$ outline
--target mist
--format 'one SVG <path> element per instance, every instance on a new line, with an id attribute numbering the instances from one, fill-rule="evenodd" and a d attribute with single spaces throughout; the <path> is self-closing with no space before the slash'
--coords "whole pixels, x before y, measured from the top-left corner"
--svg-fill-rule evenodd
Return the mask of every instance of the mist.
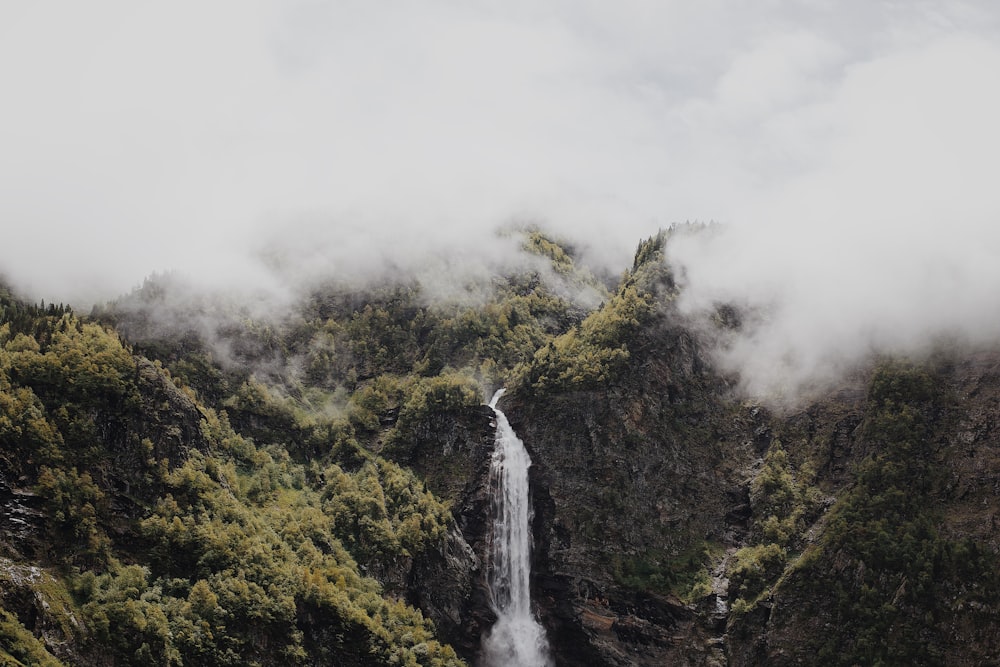
<path id="1" fill-rule="evenodd" d="M 1000 112 L 1000 93 L 989 83 L 1000 74 L 1000 49 L 985 40 L 949 37 L 925 47 L 901 50 L 851 68 L 823 105 L 799 110 L 793 123 L 820 129 L 825 138 L 809 142 L 824 155 L 781 183 L 759 191 L 738 222 L 702 236 L 681 236 L 671 248 L 672 261 L 684 268 L 686 285 L 681 307 L 689 313 L 704 313 L 723 302 L 756 309 L 745 329 L 721 354 L 722 363 L 741 374 L 746 389 L 757 395 L 796 395 L 806 386 L 832 380 L 876 353 L 921 354 L 933 344 L 982 344 L 1000 340 L 1000 197 L 991 176 L 1000 168 L 1000 134 L 994 120 Z"/>
<path id="2" fill-rule="evenodd" d="M 719 355 L 754 393 L 781 392 L 833 375 L 877 351 L 914 351 L 941 335 L 991 342 L 1000 332 L 996 295 L 1000 286 L 1000 201 L 992 182 L 999 150 L 1000 11 L 991 2 L 647 2 L 423 2 L 389 5 L 353 2 L 251 0 L 153 5 L 124 2 L 0 3 L 0 183 L 0 272 L 28 297 L 86 305 L 125 294 L 153 272 L 174 271 L 196 286 L 256 294 L 264 304 L 282 301 L 306 283 L 326 278 L 369 279 L 400 272 L 430 276 L 487 274 L 518 260 L 517 242 L 496 232 L 530 222 L 576 242 L 586 263 L 620 274 L 640 239 L 675 221 L 721 222 L 713 235 L 676 239 L 669 256 L 684 276 L 683 311 L 697 317 L 721 302 L 745 303 L 759 315 Z"/>

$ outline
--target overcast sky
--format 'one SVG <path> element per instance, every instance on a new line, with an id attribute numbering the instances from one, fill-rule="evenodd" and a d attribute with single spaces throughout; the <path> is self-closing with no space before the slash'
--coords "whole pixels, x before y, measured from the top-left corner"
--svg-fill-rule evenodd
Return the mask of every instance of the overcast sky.
<path id="1" fill-rule="evenodd" d="M 721 221 L 730 230 L 708 241 L 678 244 L 673 261 L 688 268 L 687 307 L 693 312 L 720 298 L 772 304 L 768 332 L 737 347 L 738 364 L 793 362 L 805 368 L 851 358 L 863 344 L 906 345 L 952 326 L 991 336 L 1000 330 L 1000 84 L 1000 13 L 995 2 L 838 0 L 411 1 L 28 2 L 0 0 L 0 270 L 35 298 L 87 302 L 124 293 L 154 271 L 176 269 L 210 285 L 267 281 L 261 257 L 281 256 L 309 269 L 347 274 L 386 264 L 407 265 L 428 254 L 491 258 L 504 251 L 492 232 L 514 220 L 533 221 L 588 244 L 597 259 L 620 271 L 639 239 L 676 220 Z"/>

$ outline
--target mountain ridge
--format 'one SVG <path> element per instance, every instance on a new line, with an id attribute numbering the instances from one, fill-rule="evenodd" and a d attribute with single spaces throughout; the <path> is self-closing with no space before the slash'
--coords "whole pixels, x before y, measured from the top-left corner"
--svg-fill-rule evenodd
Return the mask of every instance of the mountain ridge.
<path id="1" fill-rule="evenodd" d="M 994 417 L 1000 398 L 1000 350 L 940 345 L 924 359 L 884 356 L 800 405 L 756 403 L 740 395 L 738 378 L 718 369 L 711 346 L 720 338 L 677 308 L 681 286 L 663 256 L 672 234 L 699 231 L 672 228 L 639 243 L 633 264 L 599 304 L 575 304 L 572 285 L 604 290 L 559 242 L 530 229 L 524 247 L 554 267 L 497 278 L 473 302 L 435 303 L 406 281 L 365 292 L 318 287 L 290 317 L 259 321 L 240 309 L 215 314 L 201 305 L 175 326 L 158 330 L 157 308 L 170 284 L 156 282 L 83 318 L 61 305 L 33 306 L 0 293 L 0 558 L 0 657 L 12 664 L 366 664 L 457 665 L 477 661 L 481 636 L 493 622 L 485 580 L 489 535 L 488 461 L 493 438 L 485 397 L 500 384 L 508 387 L 503 408 L 532 457 L 534 602 L 559 665 L 957 664 L 974 665 L 1000 660 L 1000 648 L 989 633 L 998 626 L 1000 509 L 990 480 L 1000 473 Z M 738 332 L 743 313 L 720 304 L 711 326 Z"/>

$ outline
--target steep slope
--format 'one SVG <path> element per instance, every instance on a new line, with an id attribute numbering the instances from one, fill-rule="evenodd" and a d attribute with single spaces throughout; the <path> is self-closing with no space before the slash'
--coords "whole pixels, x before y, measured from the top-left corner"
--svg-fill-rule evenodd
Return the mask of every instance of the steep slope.
<path id="1" fill-rule="evenodd" d="M 602 338 L 588 332 L 588 321 L 569 334 L 597 348 L 560 356 L 578 343 L 560 338 L 535 356 L 507 410 L 535 460 L 536 592 L 559 664 L 642 665 L 679 664 L 781 665 L 786 664 L 991 664 L 997 660 L 997 582 L 1000 575 L 995 516 L 1000 507 L 992 486 L 998 472 L 994 455 L 997 352 L 953 350 L 928 359 L 881 361 L 805 408 L 775 412 L 739 402 L 712 367 L 696 333 L 672 308 L 671 284 L 652 243 L 640 248 L 631 278 L 648 313 Z M 591 319 L 615 322 L 626 300 L 622 291 Z M 583 358 L 604 358 L 599 372 L 565 373 Z M 656 270 L 643 269 L 643 255 Z"/>
<path id="2" fill-rule="evenodd" d="M 996 604 L 1000 574 L 996 514 L 1000 507 L 995 493 L 997 436 L 992 422 L 998 402 L 997 352 L 979 351 L 920 363 L 884 362 L 874 370 L 856 426 L 840 444 L 853 458 L 851 480 L 832 488 L 838 496 L 821 523 L 802 534 L 803 525 L 784 534 L 764 528 L 757 537 L 757 554 L 774 554 L 762 573 L 742 564 L 731 626 L 732 665 L 797 664 L 817 659 L 828 665 L 875 664 L 968 665 L 993 664 L 1000 658 L 996 629 L 1000 626 L 1000 608 Z M 818 471 L 817 483 L 824 484 L 823 461 L 833 461 L 832 447 L 797 466 L 799 479 L 806 464 Z M 782 493 L 782 483 L 767 482 L 761 495 Z M 796 465 L 786 465 L 782 473 L 788 480 Z M 758 512 L 758 524 L 766 522 L 766 512 Z M 785 441 L 789 452 L 800 443 Z"/>
<path id="3" fill-rule="evenodd" d="M 372 286 L 321 285 L 280 318 L 257 318 L 235 306 L 223 313 L 159 280 L 95 315 L 112 330 L 57 306 L 33 307 L 0 293 L 0 660 L 16 664 L 447 664 L 474 663 L 493 618 L 485 577 L 490 537 L 488 472 L 494 434 L 487 396 L 504 384 L 503 409 L 532 457 L 533 598 L 558 665 L 978 665 L 1000 663 L 1000 537 L 998 529 L 1000 350 L 943 346 L 924 359 L 877 359 L 825 394 L 795 408 L 768 409 L 737 396 L 734 379 L 714 369 L 709 344 L 716 334 L 682 317 L 674 306 L 679 291 L 663 253 L 673 230 L 640 243 L 633 265 L 610 293 L 574 264 L 572 253 L 534 229 L 523 237 L 535 267 L 479 286 L 457 301 L 437 302 L 410 280 Z M 740 312 L 722 306 L 716 326 L 740 327 Z"/>
<path id="4" fill-rule="evenodd" d="M 535 461 L 536 586 L 559 664 L 653 665 L 708 661 L 719 650 L 712 643 L 712 619 L 700 617 L 692 603 L 711 591 L 710 565 L 743 533 L 749 508 L 741 477 L 759 452 L 751 434 L 755 426 L 752 414 L 727 400 L 726 381 L 713 373 L 693 333 L 674 315 L 671 304 L 676 293 L 671 275 L 662 262 L 663 234 L 640 245 L 634 266 L 615 297 L 571 334 L 584 342 L 588 352 L 564 351 L 567 342 L 555 340 L 552 353 L 540 350 L 513 397 L 508 413 Z M 585 358 L 605 359 L 597 373 L 562 373 L 563 382 L 552 383 L 553 369 L 575 365 Z"/>
<path id="5" fill-rule="evenodd" d="M 996 379 L 997 352 L 953 350 L 925 360 L 884 360 L 802 410 L 775 412 L 737 402 L 707 360 L 696 333 L 671 309 L 669 291 L 660 293 L 657 311 L 613 343 L 628 352 L 597 383 L 524 384 L 509 411 L 535 462 L 536 540 L 536 589 L 560 664 L 845 664 L 991 664 L 997 660 L 997 512 L 994 413 L 1000 401 Z"/>
<path id="6" fill-rule="evenodd" d="M 451 648 L 434 640 L 433 625 L 414 609 L 388 596 L 379 581 L 364 575 L 351 551 L 372 564 L 421 559 L 422 554 L 443 551 L 454 533 L 449 512 L 410 473 L 361 449 L 348 433 L 325 432 L 331 449 L 309 467 L 293 462 L 282 447 L 252 441 L 233 430 L 225 415 L 202 404 L 159 365 L 134 354 L 112 333 L 60 309 L 31 308 L 5 296 L 0 334 L 0 500 L 0 656 L 6 664 L 243 664 L 462 664 Z"/>

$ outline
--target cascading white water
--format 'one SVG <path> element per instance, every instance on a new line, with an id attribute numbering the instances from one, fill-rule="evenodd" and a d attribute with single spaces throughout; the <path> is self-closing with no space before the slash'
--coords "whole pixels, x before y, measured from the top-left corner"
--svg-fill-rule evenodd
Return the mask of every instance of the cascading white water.
<path id="1" fill-rule="evenodd" d="M 494 395 L 489 405 L 494 410 L 497 426 L 494 452 L 492 456 L 490 478 L 494 517 L 489 578 L 493 606 L 498 618 L 483 643 L 483 662 L 487 667 L 547 667 L 551 664 L 544 630 L 532 615 L 530 601 L 530 560 L 531 538 L 530 528 L 531 512 L 528 481 L 528 472 L 531 462 L 523 443 L 516 435 L 503 412 L 495 406 L 505 390 L 500 388 Z"/>

